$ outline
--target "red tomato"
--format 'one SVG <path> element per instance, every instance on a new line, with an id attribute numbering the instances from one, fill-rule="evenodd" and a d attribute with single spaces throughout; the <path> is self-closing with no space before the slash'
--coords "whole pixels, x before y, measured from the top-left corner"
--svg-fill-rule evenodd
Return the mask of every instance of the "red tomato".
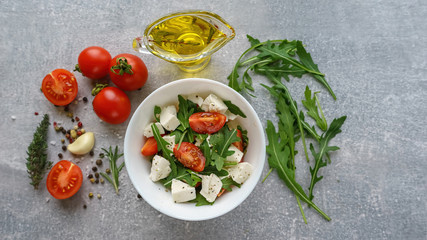
<path id="1" fill-rule="evenodd" d="M 81 186 L 83 180 L 83 176 L 80 167 L 71 162 L 67 160 L 62 160 L 53 166 L 48 175 L 46 183 L 48 191 L 54 198 L 59 199 L 65 199 L 70 197 L 77 193 Z"/>
<path id="2" fill-rule="evenodd" d="M 242 134 L 240 130 L 237 130 L 237 137 L 241 138 L 240 139 L 240 141 L 232 143 L 235 147 L 236 147 L 241 151 L 243 152 L 243 141 Z"/>
<path id="3" fill-rule="evenodd" d="M 176 144 L 173 150 L 175 156 L 178 160 L 180 162 L 186 167 L 196 172 L 198 172 L 203 171 L 203 170 L 205 166 L 205 162 L 206 160 L 201 150 L 195 145 L 191 143 L 187 142 L 182 142 L 179 149 L 178 148 L 178 144 Z"/>
<path id="4" fill-rule="evenodd" d="M 142 87 L 146 83 L 148 76 L 148 72 L 146 66 L 142 60 L 138 57 L 134 55 L 130 54 L 120 54 L 112 58 L 110 66 L 111 70 L 109 74 L 112 81 L 116 86 L 125 91 L 129 91 L 136 90 Z M 117 60 L 120 59 L 121 61 Z"/>
<path id="5" fill-rule="evenodd" d="M 211 134 L 216 132 L 220 130 L 225 124 L 226 120 L 226 116 L 220 113 L 214 112 L 199 112 L 191 115 L 189 119 L 189 123 L 191 128 L 197 133 L 206 134 L 206 133 Z"/>
<path id="6" fill-rule="evenodd" d="M 64 69 L 56 69 L 44 77 L 42 84 L 42 91 L 47 99 L 52 103 L 56 105 L 62 106 L 67 105 L 73 101 L 77 95 L 78 91 L 78 86 L 77 81 L 74 75 L 70 72 Z"/>
<path id="7" fill-rule="evenodd" d="M 80 71 L 83 75 L 91 79 L 96 80 L 105 77 L 109 73 L 111 57 L 110 53 L 108 51 L 101 47 L 96 46 L 92 46 L 85 49 L 81 52 L 78 58 L 78 63 Z"/>
<path id="8" fill-rule="evenodd" d="M 147 156 L 151 156 L 157 153 L 158 151 L 157 143 L 154 137 L 149 137 L 151 138 L 148 138 L 141 150 L 142 155 Z"/>
<path id="9" fill-rule="evenodd" d="M 95 97 L 92 104 L 95 112 L 98 116 L 102 120 L 111 124 L 119 124 L 123 122 L 127 119 L 130 114 L 131 110 L 131 104 L 129 99 L 125 93 L 121 90 L 115 87 L 106 87 L 99 92 Z"/>

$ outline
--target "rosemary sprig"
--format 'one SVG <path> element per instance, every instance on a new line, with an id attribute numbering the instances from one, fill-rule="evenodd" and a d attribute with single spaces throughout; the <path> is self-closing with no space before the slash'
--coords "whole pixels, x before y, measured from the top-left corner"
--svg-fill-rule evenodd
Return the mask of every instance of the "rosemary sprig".
<path id="1" fill-rule="evenodd" d="M 27 166 L 27 171 L 31 180 L 30 184 L 34 186 L 34 189 L 38 189 L 39 184 L 43 178 L 47 170 L 52 166 L 52 162 L 47 160 L 47 154 L 46 152 L 48 147 L 47 140 L 48 126 L 50 125 L 49 121 L 49 117 L 46 113 L 36 130 L 33 136 L 33 139 L 28 148 L 27 153 L 28 154 L 26 166 Z"/>
<path id="2" fill-rule="evenodd" d="M 100 173 L 103 177 L 113 185 L 117 195 L 119 192 L 119 188 L 118 190 L 119 184 L 119 174 L 120 172 L 123 168 L 125 164 L 123 161 L 118 168 L 117 165 L 117 160 L 124 155 L 122 154 L 124 153 L 118 154 L 118 146 L 115 147 L 114 154 L 110 145 L 108 152 L 106 149 L 102 148 L 109 160 L 110 168 L 112 176 L 112 178 L 111 178 L 105 173 Z"/>

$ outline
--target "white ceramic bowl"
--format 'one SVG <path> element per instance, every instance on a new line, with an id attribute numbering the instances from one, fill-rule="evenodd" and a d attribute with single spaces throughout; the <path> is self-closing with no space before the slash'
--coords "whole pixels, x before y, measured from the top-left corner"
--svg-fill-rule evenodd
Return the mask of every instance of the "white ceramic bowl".
<path id="1" fill-rule="evenodd" d="M 154 91 L 142 102 L 133 115 L 127 128 L 124 144 L 124 155 L 126 167 L 130 178 L 134 186 L 143 199 L 160 212 L 174 218 L 190 221 L 195 221 L 211 219 L 222 215 L 232 210 L 246 199 L 259 181 L 265 162 L 265 140 L 263 128 L 256 113 L 249 103 L 238 93 L 229 87 L 219 82 L 211 80 L 198 78 L 190 78 L 188 79 L 176 80 L 161 87 Z M 248 131 L 249 142 L 244 161 L 253 164 L 254 171 L 247 181 L 242 184 L 241 188 L 233 187 L 232 191 L 228 192 L 217 199 L 213 205 L 201 206 L 195 206 L 195 203 L 174 203 L 170 191 L 166 191 L 165 187 L 160 183 L 154 183 L 149 178 L 151 166 L 149 159 L 141 154 L 140 150 L 144 143 L 143 130 L 149 123 L 154 121 L 153 110 L 155 105 L 164 106 L 178 103 L 178 94 L 185 96 L 196 92 L 205 98 L 209 93 L 213 93 L 224 100 L 229 100 L 240 108 L 248 118 L 240 118 L 239 122 L 242 127 Z"/>

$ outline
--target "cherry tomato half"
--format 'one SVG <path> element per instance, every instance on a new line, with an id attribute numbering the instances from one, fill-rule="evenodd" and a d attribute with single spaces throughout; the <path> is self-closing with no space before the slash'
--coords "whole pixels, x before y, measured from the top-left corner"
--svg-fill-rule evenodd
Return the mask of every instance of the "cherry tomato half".
<path id="1" fill-rule="evenodd" d="M 67 160 L 62 160 L 55 164 L 52 168 L 49 173 L 47 178 L 46 185 L 49 192 L 54 198 L 59 199 L 65 199 L 70 197 L 77 193 L 81 186 L 83 180 L 83 176 L 80 167 L 73 163 Z"/>
<path id="2" fill-rule="evenodd" d="M 96 80 L 102 78 L 108 74 L 110 70 L 110 66 L 111 56 L 109 52 L 105 49 L 101 47 L 97 46 L 92 46 L 83 50 L 80 54 L 78 58 L 78 62 L 79 68 L 82 74 L 90 79 Z"/>
<path id="3" fill-rule="evenodd" d="M 158 148 L 157 143 L 154 137 L 149 137 L 151 138 L 148 138 L 141 150 L 142 155 L 147 156 L 151 156 L 157 153 L 158 152 Z"/>
<path id="4" fill-rule="evenodd" d="M 146 83 L 148 76 L 148 71 L 143 61 L 137 56 L 130 54 L 119 54 L 112 59 L 110 66 L 111 70 L 109 74 L 112 81 L 117 87 L 125 91 L 131 91 L 136 90 L 142 87 Z M 125 68 L 132 72 L 130 73 L 126 72 Z M 120 75 L 121 70 L 122 68 L 122 75 Z M 115 66 L 119 69 L 115 69 L 114 67 Z M 117 60 L 120 59 L 121 61 Z"/>
<path id="5" fill-rule="evenodd" d="M 94 111 L 100 119 L 111 124 L 119 124 L 125 121 L 129 117 L 131 110 L 131 103 L 129 99 L 125 93 L 121 90 L 115 87 L 106 87 L 99 92 L 95 97 L 92 103 Z"/>
<path id="6" fill-rule="evenodd" d="M 182 142 L 179 149 L 178 148 L 178 144 L 176 144 L 173 150 L 173 152 L 175 156 L 178 160 L 180 162 L 186 167 L 196 172 L 198 172 L 203 171 L 203 170 L 205 166 L 205 162 L 206 160 L 201 150 L 195 145 L 191 143 L 187 142 Z"/>
<path id="7" fill-rule="evenodd" d="M 220 113 L 214 112 L 197 112 L 199 113 L 195 113 L 190 116 L 189 121 L 190 126 L 195 132 L 203 134 L 211 134 L 216 132 L 220 130 L 224 125 L 226 121 L 226 116 Z"/>
<path id="8" fill-rule="evenodd" d="M 240 141 L 235 142 L 231 143 L 241 151 L 243 152 L 243 141 L 242 134 L 240 130 L 237 130 L 237 137 L 241 138 L 240 139 Z"/>
<path id="9" fill-rule="evenodd" d="M 43 80 L 42 85 L 42 91 L 48 100 L 55 105 L 62 106 L 67 105 L 73 101 L 77 95 L 78 91 L 78 86 L 77 81 L 74 75 L 70 72 L 64 69 L 55 69 L 55 70 L 46 75 Z"/>

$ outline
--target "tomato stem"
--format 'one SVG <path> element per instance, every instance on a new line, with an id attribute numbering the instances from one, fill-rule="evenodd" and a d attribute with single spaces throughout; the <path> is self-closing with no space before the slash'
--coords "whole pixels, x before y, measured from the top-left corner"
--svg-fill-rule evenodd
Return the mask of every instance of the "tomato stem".
<path id="1" fill-rule="evenodd" d="M 93 88 L 91 94 L 93 95 L 91 96 L 96 96 L 101 90 L 108 86 L 108 84 L 103 84 L 97 83 L 95 87 Z"/>
<path id="2" fill-rule="evenodd" d="M 132 69 L 132 66 L 130 65 L 125 57 L 120 57 L 116 59 L 116 65 L 112 66 L 110 70 L 111 70 L 111 72 L 117 75 L 123 76 L 122 75 L 125 73 L 127 73 L 131 75 L 134 73 Z M 115 70 L 119 70 L 118 72 Z"/>

